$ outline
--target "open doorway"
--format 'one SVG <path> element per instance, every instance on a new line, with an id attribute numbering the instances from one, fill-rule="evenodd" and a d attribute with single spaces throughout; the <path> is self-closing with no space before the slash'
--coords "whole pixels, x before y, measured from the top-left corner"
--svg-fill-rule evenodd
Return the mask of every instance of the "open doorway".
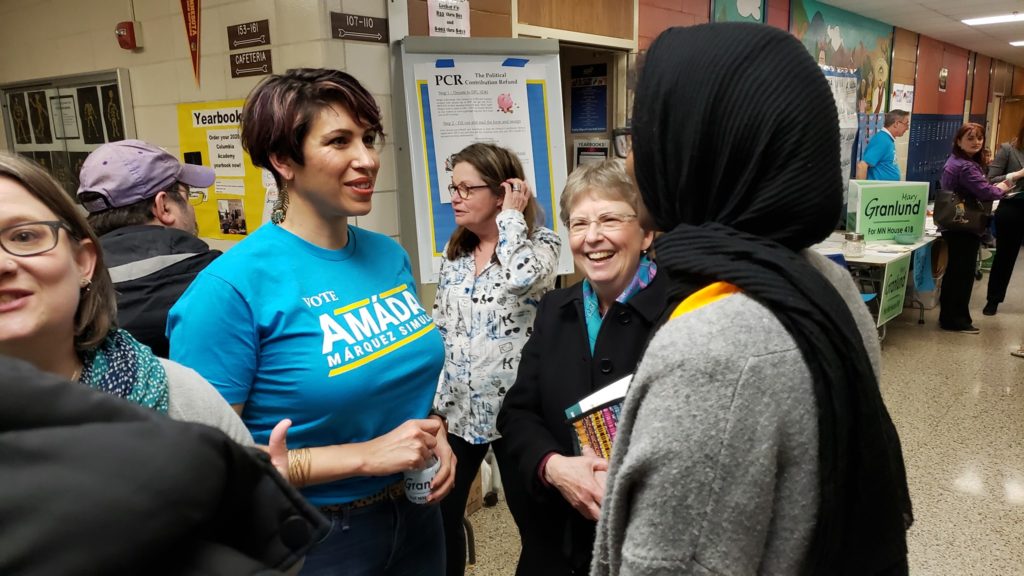
<path id="1" fill-rule="evenodd" d="M 995 151 L 1001 143 L 1009 142 L 1016 138 L 1024 118 L 1024 98 L 1012 97 L 1004 98 L 1001 111 L 998 120 L 998 126 L 997 130 L 998 138 L 992 142 L 992 147 Z"/>
<path id="2" fill-rule="evenodd" d="M 560 46 L 560 63 L 562 78 L 564 127 L 565 133 L 567 166 L 570 172 L 579 164 L 615 157 L 614 132 L 627 126 L 628 109 L 626 81 L 630 54 L 624 50 L 594 47 L 562 42 Z"/>

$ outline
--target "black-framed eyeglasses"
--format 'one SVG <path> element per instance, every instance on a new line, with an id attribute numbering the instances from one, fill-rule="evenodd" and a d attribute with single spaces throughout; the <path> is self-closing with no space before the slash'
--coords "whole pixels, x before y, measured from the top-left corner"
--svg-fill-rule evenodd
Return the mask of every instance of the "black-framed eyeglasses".
<path id="1" fill-rule="evenodd" d="M 63 228 L 72 238 L 76 237 L 70 227 L 62 221 L 39 221 L 22 223 L 0 229 L 0 248 L 12 255 L 22 257 L 36 256 L 53 250 L 59 242 L 59 230 Z"/>
<path id="2" fill-rule="evenodd" d="M 487 184 L 468 186 L 464 183 L 457 185 L 453 184 L 449 184 L 448 189 L 453 199 L 454 199 L 457 193 L 463 200 L 468 200 L 472 194 L 474 190 L 484 188 L 491 188 Z"/>

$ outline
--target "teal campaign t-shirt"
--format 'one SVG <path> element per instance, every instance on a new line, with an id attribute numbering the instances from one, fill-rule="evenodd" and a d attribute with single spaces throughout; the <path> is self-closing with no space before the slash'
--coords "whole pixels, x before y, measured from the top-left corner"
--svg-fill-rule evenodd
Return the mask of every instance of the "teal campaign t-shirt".
<path id="1" fill-rule="evenodd" d="M 444 357 L 443 343 L 429 313 L 419 302 L 408 256 L 394 240 L 350 225 L 348 246 L 337 251 L 320 248 L 275 225 L 267 224 L 205 268 L 169 313 L 170 358 L 198 371 L 232 404 L 245 403 L 242 418 L 258 444 L 268 444 L 271 429 L 285 417 L 293 420 L 287 439 L 289 448 L 361 442 L 383 435 L 408 420 L 428 417 Z M 387 477 L 358 477 L 303 488 L 302 493 L 316 506 L 342 503 L 375 494 L 402 477 L 398 474 Z"/>
<path id="2" fill-rule="evenodd" d="M 887 132 L 879 130 L 870 140 L 862 156 L 862 160 L 869 165 L 867 175 L 868 180 L 893 181 L 899 181 L 901 177 L 899 168 L 895 161 L 895 145 L 894 138 Z"/>

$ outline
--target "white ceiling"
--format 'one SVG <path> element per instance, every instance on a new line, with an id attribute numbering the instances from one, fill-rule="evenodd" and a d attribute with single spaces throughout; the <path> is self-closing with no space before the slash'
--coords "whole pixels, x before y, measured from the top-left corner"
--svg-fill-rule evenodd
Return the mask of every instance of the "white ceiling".
<path id="1" fill-rule="evenodd" d="M 824 3 L 858 14 L 916 32 L 973 51 L 1024 67 L 1024 47 L 1009 46 L 1009 41 L 1024 41 L 1024 22 L 978 26 L 968 26 L 960 21 L 964 19 L 1008 14 L 1016 11 L 1024 13 L 1024 0 L 824 0 Z"/>

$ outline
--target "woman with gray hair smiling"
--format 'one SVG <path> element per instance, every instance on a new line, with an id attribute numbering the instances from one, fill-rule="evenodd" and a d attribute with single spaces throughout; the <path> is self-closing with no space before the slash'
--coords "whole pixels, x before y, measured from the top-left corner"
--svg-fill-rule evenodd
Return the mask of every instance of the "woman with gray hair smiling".
<path id="1" fill-rule="evenodd" d="M 644 222 L 642 203 L 633 181 L 626 173 L 622 161 L 614 160 L 578 168 L 569 178 L 560 201 L 563 224 L 567 225 L 574 261 L 586 279 L 568 288 L 553 291 L 542 298 L 531 338 L 524 347 L 516 383 L 509 391 L 498 417 L 498 426 L 530 498 L 524 515 L 526 526 L 520 525 L 523 546 L 516 574 L 578 574 L 589 566 L 596 520 L 600 513 L 607 461 L 585 448 L 583 455 L 575 455 L 571 427 L 566 423 L 565 409 L 601 388 L 632 373 L 650 333 L 665 307 L 666 292 L 656 265 L 646 256 L 654 235 Z"/>

